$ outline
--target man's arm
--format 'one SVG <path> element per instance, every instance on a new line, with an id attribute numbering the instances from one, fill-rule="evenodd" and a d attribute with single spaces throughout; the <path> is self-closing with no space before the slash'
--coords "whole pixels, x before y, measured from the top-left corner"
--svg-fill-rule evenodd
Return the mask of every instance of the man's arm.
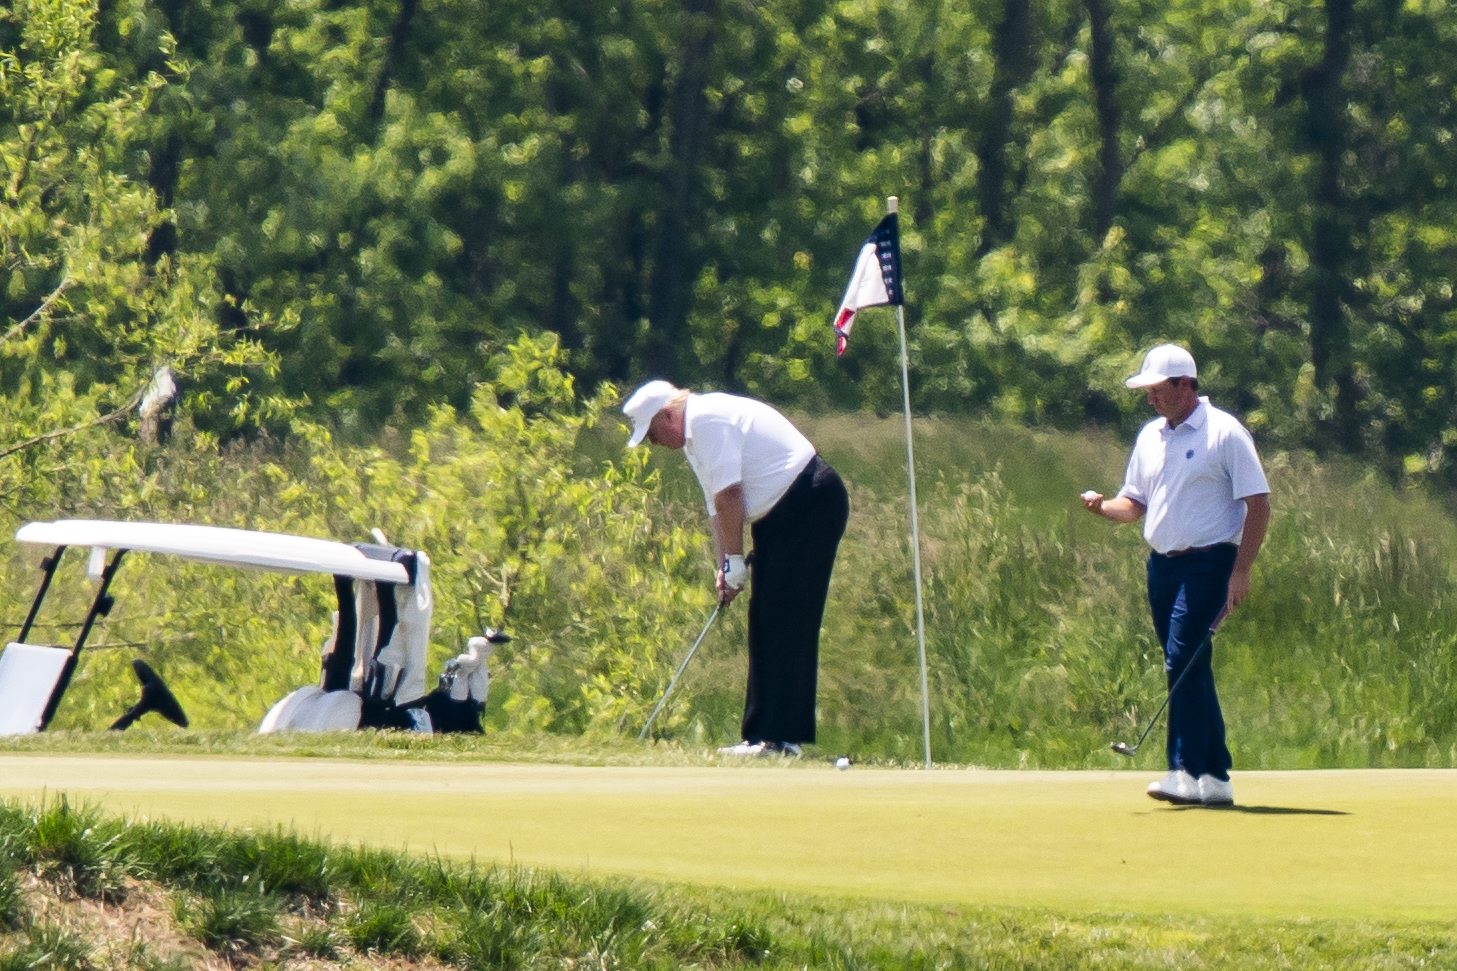
<path id="1" fill-rule="evenodd" d="M 713 498 L 715 513 L 712 519 L 715 545 L 719 560 L 728 555 L 743 555 L 743 532 L 745 513 L 742 484 L 736 483 L 716 493 Z"/>
<path id="2" fill-rule="evenodd" d="M 1246 516 L 1241 540 L 1230 582 L 1226 612 L 1237 607 L 1248 597 L 1251 586 L 1251 571 L 1266 535 L 1271 512 L 1268 494 L 1247 496 L 1244 500 L 1246 508 Z"/>
<path id="3" fill-rule="evenodd" d="M 711 522 L 717 555 L 716 561 L 720 568 L 717 575 L 716 587 L 721 603 L 727 604 L 733 600 L 742 587 L 734 587 L 725 582 L 725 577 L 721 567 L 727 558 L 733 556 L 742 557 L 744 550 L 743 534 L 745 515 L 744 499 L 741 483 L 736 483 L 717 492 L 713 497 L 714 513 Z"/>
<path id="4" fill-rule="evenodd" d="M 1120 523 L 1132 523 L 1142 518 L 1146 510 L 1144 505 L 1128 497 L 1116 496 L 1111 499 L 1105 499 L 1102 494 L 1089 490 L 1080 497 L 1084 506 L 1089 512 Z"/>

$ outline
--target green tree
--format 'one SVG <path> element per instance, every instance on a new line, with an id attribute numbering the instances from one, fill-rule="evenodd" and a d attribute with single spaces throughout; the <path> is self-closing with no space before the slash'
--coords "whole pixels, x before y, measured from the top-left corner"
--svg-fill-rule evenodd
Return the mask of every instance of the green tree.
<path id="1" fill-rule="evenodd" d="M 163 254 L 152 249 L 153 231 L 169 218 L 153 192 L 134 175 L 146 165 L 137 134 L 145 114 L 168 82 L 154 71 L 133 81 L 98 48 L 98 7 L 83 0 L 22 0 L 0 13 L 0 275 L 0 319 L 0 424 L 6 429 L 0 454 L 17 457 L 4 465 L 7 492 L 43 493 L 53 482 L 36 472 L 66 465 L 89 430 L 128 420 L 158 369 L 169 368 L 183 387 L 183 409 L 225 423 L 252 419 L 259 409 L 283 404 L 249 392 L 252 379 L 267 376 L 274 362 L 255 341 L 221 327 L 210 259 L 206 254 Z M 153 57 L 166 62 L 172 54 L 169 37 L 153 35 Z M 141 30 L 141 20 L 128 20 L 123 7 L 115 12 L 118 22 Z"/>
<path id="2" fill-rule="evenodd" d="M 827 325 L 857 247 L 890 194 L 901 196 L 914 403 L 932 411 L 986 411 L 1056 425 L 1140 420 L 1142 405 L 1117 389 L 1141 349 L 1160 339 L 1185 340 L 1209 363 L 1211 384 L 1269 437 L 1382 457 L 1392 473 L 1441 469 L 1451 432 L 1450 283 L 1451 76 L 1441 52 L 1457 17 L 1442 4 L 1336 0 L 1219 4 L 1193 0 L 1007 2 L 796 0 L 774 5 L 581 2 L 420 5 L 413 0 L 178 3 L 108 6 L 101 43 L 125 78 L 166 78 L 143 119 L 140 157 L 120 168 L 150 184 L 165 213 L 149 233 L 151 254 L 211 261 L 228 328 L 257 337 L 280 356 L 277 391 L 364 439 L 383 423 L 417 424 L 441 401 L 464 411 L 491 358 L 523 331 L 556 334 L 571 373 L 589 384 L 664 375 L 688 384 L 744 390 L 807 407 L 899 407 L 897 343 L 873 313 L 844 359 L 834 359 Z M 185 74 L 148 39 L 173 35 Z M 278 332 L 266 320 L 290 314 L 300 326 Z"/>
<path id="3" fill-rule="evenodd" d="M 1310 265 L 1300 293 L 1307 306 L 1315 444 L 1387 457 L 1391 471 L 1439 471 L 1450 482 L 1454 471 L 1445 459 L 1446 447 L 1454 439 L 1452 327 L 1457 322 L 1451 297 L 1454 207 L 1449 183 L 1457 157 L 1452 141 L 1457 122 L 1457 78 L 1446 58 L 1431 55 L 1453 39 L 1454 23 L 1449 9 L 1423 4 L 1399 6 L 1328 0 L 1304 24 L 1319 40 L 1319 58 L 1307 57 L 1297 81 L 1293 148 L 1311 160 L 1307 196 L 1310 213 L 1303 241 Z"/>

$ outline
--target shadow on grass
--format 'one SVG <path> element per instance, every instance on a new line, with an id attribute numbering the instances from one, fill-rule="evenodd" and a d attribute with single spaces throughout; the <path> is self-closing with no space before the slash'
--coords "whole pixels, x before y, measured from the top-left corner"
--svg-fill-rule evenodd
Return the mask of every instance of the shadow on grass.
<path id="1" fill-rule="evenodd" d="M 1302 815 L 1325 816 L 1341 816 L 1352 815 L 1347 811 L 1313 808 L 1237 805 L 1213 806 L 1192 805 L 1168 807 L 1182 811 L 1213 811 L 1231 813 L 1241 813 L 1253 815 Z"/>

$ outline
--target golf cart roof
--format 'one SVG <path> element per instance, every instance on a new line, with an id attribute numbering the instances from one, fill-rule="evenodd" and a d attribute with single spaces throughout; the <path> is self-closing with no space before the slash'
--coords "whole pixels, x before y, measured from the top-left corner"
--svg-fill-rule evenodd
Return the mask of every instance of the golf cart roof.
<path id="1" fill-rule="evenodd" d="M 335 541 L 292 535 L 213 526 L 98 520 L 67 519 L 50 522 L 31 522 L 18 529 L 15 539 L 25 543 L 171 554 L 198 561 L 235 566 L 243 566 L 293 573 L 322 573 L 368 580 L 408 584 L 410 577 L 404 565 L 388 560 L 372 559 L 357 547 Z"/>

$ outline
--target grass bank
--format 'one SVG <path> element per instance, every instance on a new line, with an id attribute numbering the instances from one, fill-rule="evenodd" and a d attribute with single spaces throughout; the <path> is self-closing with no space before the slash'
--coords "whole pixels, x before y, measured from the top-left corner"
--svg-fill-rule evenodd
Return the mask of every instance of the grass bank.
<path id="1" fill-rule="evenodd" d="M 217 967 L 340 968 L 712 968 L 1276 968 L 1344 966 L 1381 969 L 1448 966 L 1457 961 L 1457 936 L 1448 923 L 1164 916 L 1121 911 L 1115 899 L 1103 910 L 1076 914 L 1033 908 L 949 907 L 692 889 L 638 880 L 586 880 L 518 867 L 492 867 L 416 858 L 304 839 L 290 832 L 248 833 L 111 817 L 64 798 L 37 807 L 0 803 L 0 968 L 133 969 Z"/>

